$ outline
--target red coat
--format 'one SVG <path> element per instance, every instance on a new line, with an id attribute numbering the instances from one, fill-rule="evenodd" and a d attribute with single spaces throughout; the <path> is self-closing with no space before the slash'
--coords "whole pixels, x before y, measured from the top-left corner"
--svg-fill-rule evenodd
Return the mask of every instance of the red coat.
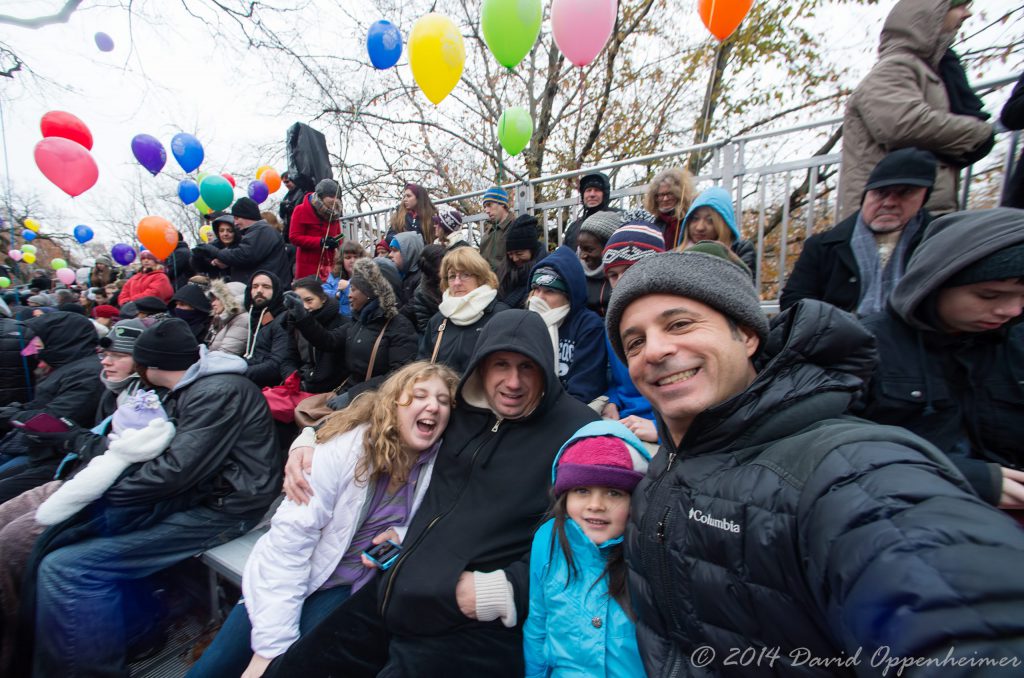
<path id="1" fill-rule="evenodd" d="M 166 304 L 170 301 L 174 291 L 167 275 L 160 270 L 148 273 L 138 272 L 126 281 L 118 297 L 118 303 L 122 306 L 126 303 L 147 296 L 157 297 Z"/>
<path id="2" fill-rule="evenodd" d="M 297 249 L 296 254 L 295 279 L 315 275 L 324 281 L 332 270 L 336 250 L 326 249 L 321 246 L 322 239 L 327 235 L 334 237 L 341 233 L 340 220 L 327 222 L 320 218 L 312 206 L 311 193 L 306 195 L 293 211 L 289 227 L 289 240 Z"/>

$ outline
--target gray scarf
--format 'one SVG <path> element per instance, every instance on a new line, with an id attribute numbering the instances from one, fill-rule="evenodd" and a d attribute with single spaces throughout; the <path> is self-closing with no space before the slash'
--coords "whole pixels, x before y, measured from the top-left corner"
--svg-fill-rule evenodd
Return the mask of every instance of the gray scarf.
<path id="1" fill-rule="evenodd" d="M 904 274 L 906 250 L 921 224 L 923 212 L 919 211 L 904 227 L 890 257 L 884 268 L 880 260 L 878 244 L 874 234 L 863 220 L 861 213 L 857 212 L 857 219 L 851 240 L 851 246 L 860 274 L 860 297 L 856 312 L 860 318 L 884 310 L 889 296 Z"/>

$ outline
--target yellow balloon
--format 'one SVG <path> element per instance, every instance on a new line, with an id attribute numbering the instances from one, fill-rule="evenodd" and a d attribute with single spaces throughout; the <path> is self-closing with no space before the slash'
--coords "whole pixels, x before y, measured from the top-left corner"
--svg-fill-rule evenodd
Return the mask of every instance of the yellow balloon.
<path id="1" fill-rule="evenodd" d="M 256 179 L 260 179 L 263 173 L 268 170 L 273 169 L 271 165 L 263 165 L 258 168 L 255 173 Z"/>
<path id="2" fill-rule="evenodd" d="M 36 262 L 36 254 L 29 252 L 23 253 L 23 261 L 28 264 L 32 264 Z"/>
<path id="3" fill-rule="evenodd" d="M 213 227 L 209 225 L 205 225 L 200 228 L 199 233 L 200 237 L 204 243 L 209 243 L 213 234 Z"/>
<path id="4" fill-rule="evenodd" d="M 23 223 L 24 223 L 24 227 L 34 232 L 39 232 L 41 225 L 37 220 L 30 218 L 26 218 Z"/>
<path id="5" fill-rule="evenodd" d="M 463 39 L 457 27 L 448 17 L 437 13 L 430 13 L 418 19 L 414 25 L 409 38 L 409 58 L 412 71 L 415 80 L 428 99 L 436 105 L 440 103 L 457 85 L 461 77 L 465 61 L 465 49 Z"/>

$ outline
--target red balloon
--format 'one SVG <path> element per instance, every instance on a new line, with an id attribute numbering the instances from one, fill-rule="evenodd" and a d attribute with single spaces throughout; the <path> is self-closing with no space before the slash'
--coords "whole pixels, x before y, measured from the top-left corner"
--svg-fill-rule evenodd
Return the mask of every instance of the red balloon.
<path id="1" fill-rule="evenodd" d="M 93 186 L 98 178 L 98 168 L 90 153 L 80 144 L 62 137 L 49 137 L 43 139 L 36 144 L 34 151 L 35 162 L 43 174 L 52 182 L 72 197 L 78 196 Z"/>
<path id="2" fill-rule="evenodd" d="M 91 150 L 93 143 L 93 136 L 85 123 L 72 114 L 62 111 L 50 111 L 42 117 L 40 125 L 43 138 L 56 137 L 68 139 L 82 145 L 86 150 Z"/>
<path id="3" fill-rule="evenodd" d="M 229 173 L 222 173 L 221 175 L 231 186 L 233 189 L 236 185 L 234 177 Z"/>

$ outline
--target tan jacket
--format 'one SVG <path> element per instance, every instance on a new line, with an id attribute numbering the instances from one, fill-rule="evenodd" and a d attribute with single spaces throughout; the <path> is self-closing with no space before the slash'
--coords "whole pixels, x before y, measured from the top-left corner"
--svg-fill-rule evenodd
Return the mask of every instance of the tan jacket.
<path id="1" fill-rule="evenodd" d="M 984 143 L 994 131 L 989 124 L 971 116 L 950 114 L 947 92 L 938 72 L 938 64 L 956 35 L 940 33 L 951 0 L 900 0 L 887 17 L 880 36 L 879 60 L 848 99 L 844 116 L 841 175 L 839 187 L 840 220 L 858 210 L 868 177 L 875 166 L 888 152 L 906 147 L 930 150 L 940 156 L 935 186 L 925 207 L 935 215 L 956 211 L 960 164 L 956 161 Z"/>

